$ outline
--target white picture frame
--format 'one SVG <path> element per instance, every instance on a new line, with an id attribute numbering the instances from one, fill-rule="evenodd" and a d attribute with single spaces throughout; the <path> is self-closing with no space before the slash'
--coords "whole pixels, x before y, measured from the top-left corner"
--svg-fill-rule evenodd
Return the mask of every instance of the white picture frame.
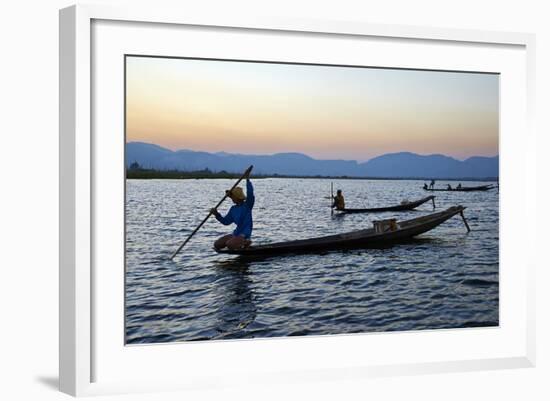
<path id="1" fill-rule="evenodd" d="M 457 50 L 470 48 L 483 50 L 487 47 L 512 50 L 510 56 L 517 61 L 517 72 L 510 71 L 510 78 L 523 94 L 514 100 L 526 108 L 504 110 L 514 115 L 503 127 L 508 133 L 507 124 L 522 133 L 506 134 L 502 156 L 501 211 L 505 214 L 513 205 L 526 205 L 535 171 L 535 139 L 531 124 L 534 95 L 534 35 L 521 33 L 492 32 L 407 26 L 378 25 L 359 22 L 326 21 L 261 18 L 234 20 L 155 9 L 132 8 L 122 9 L 99 6 L 79 5 L 60 10 L 60 345 L 60 390 L 74 396 L 139 391 L 205 388 L 229 384 L 230 378 L 223 369 L 207 376 L 202 369 L 191 370 L 185 379 L 169 375 L 149 378 L 132 377 L 133 371 L 127 368 L 127 376 L 108 375 L 103 380 L 96 354 L 104 351 L 104 336 L 98 335 L 97 325 L 101 320 L 101 334 L 111 329 L 103 324 L 101 313 L 96 313 L 94 294 L 102 282 L 93 270 L 100 259 L 94 239 L 101 224 L 97 226 L 97 188 L 94 178 L 100 165 L 97 155 L 103 145 L 94 141 L 93 130 L 95 114 L 92 81 L 93 69 L 98 67 L 94 56 L 104 41 L 93 41 L 94 23 L 101 21 L 128 23 L 139 23 L 135 30 L 143 29 L 144 24 L 155 24 L 164 27 L 196 27 L 213 30 L 222 38 L 240 30 L 251 35 L 263 33 L 332 37 L 354 40 L 366 38 L 457 46 Z M 337 336 L 333 338 L 254 340 L 246 342 L 222 342 L 196 344 L 184 351 L 193 358 L 203 355 L 208 359 L 217 352 L 226 355 L 246 355 L 249 349 L 272 359 L 267 361 L 277 368 L 270 371 L 259 366 L 252 372 L 257 380 L 271 383 L 298 380 L 322 380 L 345 377 L 359 378 L 374 376 L 535 366 L 534 278 L 535 261 L 533 252 L 525 252 L 528 256 L 520 262 L 521 278 L 513 280 L 520 289 L 512 289 L 515 299 L 520 299 L 517 315 L 520 321 L 510 337 L 503 338 L 499 348 L 485 354 L 479 352 L 460 358 L 420 360 L 412 354 L 405 360 L 392 359 L 382 353 L 379 359 L 367 360 L 359 352 L 355 359 L 336 361 L 339 348 L 344 342 L 360 348 L 388 337 L 394 346 L 408 347 L 409 341 L 436 341 L 443 334 L 430 331 L 417 333 Z M 281 347 L 286 347 L 292 353 L 307 352 L 313 356 L 322 348 L 329 349 L 324 366 L 313 359 L 313 363 L 300 365 L 295 369 L 285 369 L 290 363 L 287 358 L 276 359 Z M 182 344 L 165 346 L 148 346 L 144 356 L 135 347 L 128 351 L 130 360 L 160 361 Z M 500 223 L 511 234 L 501 240 L 510 243 L 513 239 L 512 229 L 521 225 L 523 220 L 532 229 L 536 210 L 528 206 L 524 212 Z M 507 331 L 506 325 L 499 328 L 446 334 L 443 336 L 461 336 L 474 343 L 486 335 L 485 341 L 493 341 L 496 337 L 495 330 Z M 520 195 L 512 195 L 512 184 L 521 182 L 526 190 Z M 506 169 L 511 157 L 519 160 L 514 171 Z M 520 261 L 519 254 L 506 252 L 501 257 Z M 112 43 L 123 43 L 131 40 L 119 34 Z M 518 251 L 529 251 L 525 242 Z M 128 25 L 115 29 L 128 31 Z M 506 153 L 506 149 L 514 149 L 515 154 Z M 502 95 L 510 97 L 511 88 Z M 115 286 L 105 291 L 118 291 Z M 434 65 L 433 69 L 442 69 L 441 65 Z M 114 34 L 108 28 L 104 34 Z M 503 286 L 504 296 L 509 287 Z"/>

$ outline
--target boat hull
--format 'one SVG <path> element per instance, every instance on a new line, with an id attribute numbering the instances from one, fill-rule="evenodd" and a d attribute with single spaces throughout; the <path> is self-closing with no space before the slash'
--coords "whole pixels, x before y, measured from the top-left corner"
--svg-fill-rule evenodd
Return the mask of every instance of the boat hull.
<path id="1" fill-rule="evenodd" d="M 496 188 L 492 185 L 483 185 L 485 186 L 469 187 L 465 187 L 458 189 L 454 188 L 452 189 L 436 188 L 438 189 L 422 188 L 426 191 L 433 192 L 466 192 L 481 191 L 485 191 Z"/>
<path id="2" fill-rule="evenodd" d="M 382 233 L 376 233 L 373 228 L 341 234 L 310 239 L 275 243 L 266 245 L 254 246 L 237 250 L 219 250 L 218 253 L 248 256 L 264 256 L 286 254 L 319 253 L 335 250 L 364 248 L 384 246 L 398 243 L 429 231 L 438 226 L 457 214 L 461 213 L 465 208 L 461 206 L 455 206 L 444 211 L 397 223 L 401 227 L 396 230 Z"/>
<path id="3" fill-rule="evenodd" d="M 409 211 L 414 209 L 419 206 L 436 198 L 432 195 L 416 201 L 405 204 L 398 205 L 389 207 L 375 208 L 365 208 L 361 209 L 357 208 L 348 208 L 340 210 L 336 211 L 343 214 L 366 213 L 391 212 Z M 435 208 L 435 202 L 434 205 Z"/>

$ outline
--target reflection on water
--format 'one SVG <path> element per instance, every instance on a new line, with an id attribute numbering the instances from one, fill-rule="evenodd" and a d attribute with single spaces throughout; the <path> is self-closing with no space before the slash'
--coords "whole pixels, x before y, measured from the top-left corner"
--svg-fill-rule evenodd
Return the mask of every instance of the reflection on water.
<path id="1" fill-rule="evenodd" d="M 256 318 L 256 309 L 250 287 L 251 281 L 249 275 L 248 264 L 238 261 L 218 261 L 214 263 L 219 270 L 219 279 L 214 291 L 219 294 L 220 303 L 216 312 L 217 318 L 216 330 L 219 334 L 213 337 L 214 339 L 233 338 L 239 338 L 239 333 L 251 323 Z"/>
<path id="2" fill-rule="evenodd" d="M 215 239 L 231 230 L 211 218 L 173 261 L 167 259 L 179 243 L 189 235 L 231 184 L 232 180 L 128 180 L 127 187 L 126 335 L 128 343 L 147 343 L 215 339 L 224 339 L 464 327 L 498 325 L 498 195 L 496 191 L 463 193 L 436 193 L 437 211 L 459 203 L 467 207 L 466 215 L 473 232 L 467 234 L 460 218 L 455 217 L 436 229 L 397 246 L 319 254 L 250 259 L 216 254 L 211 247 Z M 370 227 L 373 220 L 392 217 L 402 220 L 433 212 L 431 202 L 409 212 L 331 216 L 328 195 L 331 181 L 319 179 L 255 179 L 256 198 L 253 239 L 255 244 L 320 236 Z M 338 180 L 334 185 L 344 190 L 348 207 L 375 207 L 399 204 L 403 199 L 415 200 L 426 196 L 420 181 Z M 223 212 L 229 207 L 228 203 L 219 208 Z"/>

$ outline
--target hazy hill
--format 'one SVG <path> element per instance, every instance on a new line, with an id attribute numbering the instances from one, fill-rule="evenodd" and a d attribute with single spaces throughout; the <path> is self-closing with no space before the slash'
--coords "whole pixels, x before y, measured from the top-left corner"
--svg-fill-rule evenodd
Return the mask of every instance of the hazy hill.
<path id="1" fill-rule="evenodd" d="M 445 178 L 457 178 L 468 177 L 477 178 L 498 177 L 499 173 L 499 165 L 498 156 L 492 157 L 472 157 L 464 161 L 460 161 L 451 157 L 439 154 L 429 155 L 420 155 L 408 152 L 386 154 L 372 159 L 362 164 L 365 170 L 366 175 L 376 177 L 422 177 Z"/>
<path id="2" fill-rule="evenodd" d="M 444 155 L 420 155 L 408 152 L 386 154 L 362 163 L 346 160 L 318 160 L 300 153 L 281 153 L 270 155 L 245 155 L 222 152 L 212 153 L 187 150 L 172 151 L 153 144 L 138 142 L 131 142 L 126 144 L 126 161 L 128 166 L 135 161 L 144 168 L 167 170 L 195 171 L 208 168 L 213 171 L 241 172 L 252 163 L 256 174 L 304 175 L 368 177 L 404 178 L 408 177 L 443 178 L 477 178 L 498 177 L 498 157 L 471 157 L 463 162 Z"/>
<path id="3" fill-rule="evenodd" d="M 333 160 L 317 160 L 300 153 L 281 153 L 270 155 L 249 155 L 231 154 L 223 152 L 211 153 L 186 150 L 173 151 L 161 148 L 156 145 L 137 142 L 131 142 L 126 145 L 126 160 L 128 165 L 135 161 L 145 168 L 164 169 L 176 169 L 186 171 L 200 170 L 207 168 L 213 171 L 219 171 L 238 172 L 242 171 L 251 164 L 255 165 L 254 170 L 256 174 L 307 175 L 334 175 L 363 176 L 362 172 L 357 161 Z"/>

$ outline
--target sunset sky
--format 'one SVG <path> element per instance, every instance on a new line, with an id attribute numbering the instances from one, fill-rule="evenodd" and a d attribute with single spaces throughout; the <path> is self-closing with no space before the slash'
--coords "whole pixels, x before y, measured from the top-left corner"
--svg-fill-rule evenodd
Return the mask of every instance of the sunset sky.
<path id="1" fill-rule="evenodd" d="M 271 154 L 281 152 L 299 152 L 321 159 L 347 159 L 363 161 L 385 153 L 407 151 L 423 154 L 439 153 L 462 159 L 472 156 L 494 156 L 498 154 L 498 119 L 499 77 L 494 74 L 484 74 L 302 65 L 137 57 L 126 57 L 126 138 L 128 142 L 137 141 L 152 143 L 175 150 L 182 149 L 249 154 Z"/>

